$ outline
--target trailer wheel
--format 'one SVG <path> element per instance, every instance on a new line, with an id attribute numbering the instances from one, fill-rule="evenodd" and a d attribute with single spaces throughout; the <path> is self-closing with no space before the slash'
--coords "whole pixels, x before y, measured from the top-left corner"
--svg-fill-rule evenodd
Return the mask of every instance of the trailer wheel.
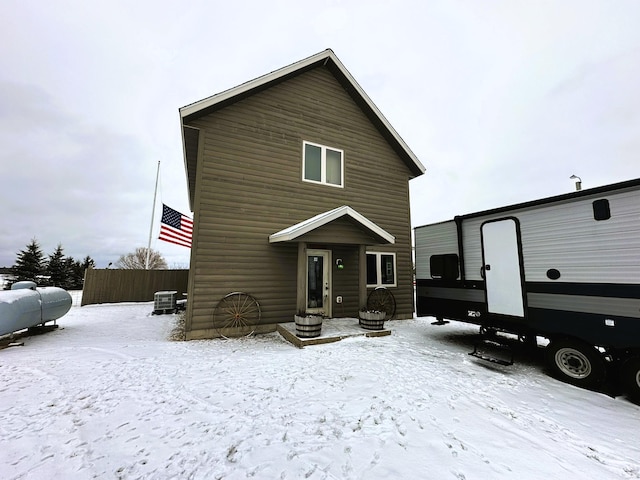
<path id="1" fill-rule="evenodd" d="M 640 357 L 634 357 L 623 364 L 621 372 L 621 378 L 626 392 L 633 401 L 640 404 Z"/>
<path id="2" fill-rule="evenodd" d="M 555 374 L 568 383 L 585 388 L 592 388 L 604 381 L 606 374 L 606 365 L 604 359 L 594 347 L 580 341 L 559 339 L 553 341 L 545 348 L 545 355 L 547 364 Z"/>

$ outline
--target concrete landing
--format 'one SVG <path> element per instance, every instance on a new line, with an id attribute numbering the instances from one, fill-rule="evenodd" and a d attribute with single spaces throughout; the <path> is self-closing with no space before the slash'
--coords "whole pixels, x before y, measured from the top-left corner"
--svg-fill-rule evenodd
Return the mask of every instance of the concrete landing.
<path id="1" fill-rule="evenodd" d="M 335 318 L 323 320 L 321 336 L 313 338 L 301 338 L 296 335 L 296 331 L 295 322 L 282 323 L 277 325 L 277 331 L 283 338 L 297 347 L 301 348 L 308 345 L 315 345 L 336 342 L 345 338 L 357 336 L 374 337 L 387 336 L 391 334 L 391 331 L 387 329 L 379 330 L 366 330 L 359 326 L 359 322 L 357 318 Z"/>

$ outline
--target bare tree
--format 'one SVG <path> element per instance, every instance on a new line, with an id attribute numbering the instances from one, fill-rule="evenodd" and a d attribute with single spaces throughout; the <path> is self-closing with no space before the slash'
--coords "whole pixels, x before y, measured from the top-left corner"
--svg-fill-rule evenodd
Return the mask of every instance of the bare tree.
<path id="1" fill-rule="evenodd" d="M 119 258 L 115 265 L 116 268 L 125 269 L 146 269 L 147 249 L 146 247 L 137 247 L 134 252 L 123 255 Z M 152 249 L 149 249 L 149 269 L 167 269 L 168 267 L 166 262 L 160 253 Z"/>

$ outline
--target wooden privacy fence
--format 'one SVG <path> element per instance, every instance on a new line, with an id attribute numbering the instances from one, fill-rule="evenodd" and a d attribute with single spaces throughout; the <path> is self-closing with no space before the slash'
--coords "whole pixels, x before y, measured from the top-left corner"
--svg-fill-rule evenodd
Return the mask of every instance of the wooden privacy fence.
<path id="1" fill-rule="evenodd" d="M 177 291 L 178 299 L 185 298 L 181 295 L 187 291 L 188 277 L 189 270 L 142 270 L 120 269 L 86 269 L 81 305 L 104 303 L 135 302 L 153 301 L 155 291 Z"/>

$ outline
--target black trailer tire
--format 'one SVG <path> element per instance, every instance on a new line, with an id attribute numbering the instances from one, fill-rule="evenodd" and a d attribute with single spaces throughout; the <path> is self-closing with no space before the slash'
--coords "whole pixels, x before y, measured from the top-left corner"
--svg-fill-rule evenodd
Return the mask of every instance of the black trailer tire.
<path id="1" fill-rule="evenodd" d="M 625 391 L 632 400 L 637 403 L 640 403 L 640 357 L 633 357 L 624 363 L 621 370 L 621 378 Z"/>
<path id="2" fill-rule="evenodd" d="M 545 355 L 546 363 L 556 376 L 568 383 L 585 388 L 592 388 L 598 385 L 604 381 L 606 376 L 606 364 L 604 359 L 594 347 L 578 340 L 566 339 L 553 340 L 545 349 Z"/>

